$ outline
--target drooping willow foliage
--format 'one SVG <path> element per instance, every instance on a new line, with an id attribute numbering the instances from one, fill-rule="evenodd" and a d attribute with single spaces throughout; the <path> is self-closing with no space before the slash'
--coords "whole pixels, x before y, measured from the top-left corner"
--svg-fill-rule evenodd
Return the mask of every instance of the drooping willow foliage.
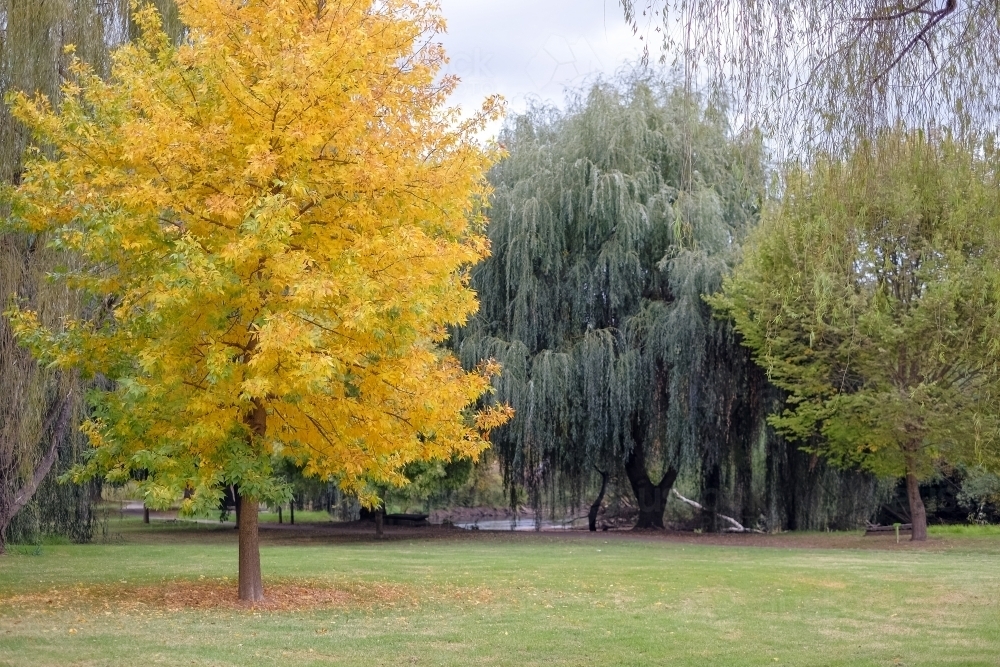
<path id="1" fill-rule="evenodd" d="M 40 369 L 27 351 L 16 345 L 6 319 L 0 316 L 0 552 L 3 546 L 4 530 L 11 539 L 25 540 L 40 532 L 60 532 L 80 541 L 89 539 L 93 520 L 88 489 L 58 484 L 54 478 L 78 457 L 86 443 L 74 425 L 80 421 L 85 388 L 76 379 Z M 66 46 L 73 45 L 77 56 L 93 65 L 98 73 L 108 75 L 112 48 L 132 36 L 129 0 L 0 0 L 0 188 L 18 182 L 21 170 L 21 157 L 29 138 L 25 130 L 12 117 L 2 99 L 8 92 L 18 90 L 46 95 L 57 106 L 59 90 L 70 59 Z M 0 196 L 0 312 L 15 298 L 37 311 L 46 322 L 54 325 L 64 316 L 86 308 L 77 295 L 46 280 L 46 274 L 73 260 L 46 247 L 46 239 L 4 227 L 5 207 Z M 12 518 L 15 496 L 27 486 L 56 436 L 62 441 L 55 469 L 41 482 L 34 500 Z M 155 0 L 170 33 L 179 37 L 182 32 L 172 0 Z M 70 428 L 54 429 L 63 400 L 68 396 L 71 403 Z"/>
<path id="2" fill-rule="evenodd" d="M 454 337 L 464 364 L 471 366 L 492 356 L 504 365 L 494 397 L 516 408 L 514 420 L 491 436 L 513 499 L 522 488 L 536 507 L 574 504 L 594 487 L 601 469 L 630 484 L 639 508 L 639 526 L 661 526 L 666 495 L 677 477 L 695 480 L 709 509 L 728 509 L 753 525 L 762 514 L 774 525 L 803 527 L 847 521 L 871 511 L 872 482 L 812 465 L 766 428 L 765 416 L 780 400 L 729 324 L 714 318 L 702 297 L 717 291 L 762 203 L 764 178 L 758 138 L 730 136 L 724 110 L 712 107 L 648 75 L 636 74 L 619 83 L 598 83 L 562 113 L 542 107 L 511 119 L 499 137 L 510 153 L 490 174 L 495 191 L 488 217 L 493 256 L 475 269 L 472 280 L 481 300 L 480 313 Z M 848 511 L 834 505 L 844 500 L 857 506 Z"/>
<path id="3" fill-rule="evenodd" d="M 735 116 L 752 126 L 762 127 L 774 140 L 773 147 L 783 157 L 796 159 L 802 149 L 819 148 L 828 153 L 848 154 L 857 141 L 900 123 L 911 128 L 949 128 L 953 135 L 972 144 L 995 135 L 1000 113 L 1000 89 L 995 82 L 1000 61 L 1000 4 L 995 0 L 627 0 L 621 0 L 626 20 L 645 40 L 651 56 L 659 52 L 663 59 L 684 69 L 689 80 L 708 82 L 728 90 L 734 105 Z"/>

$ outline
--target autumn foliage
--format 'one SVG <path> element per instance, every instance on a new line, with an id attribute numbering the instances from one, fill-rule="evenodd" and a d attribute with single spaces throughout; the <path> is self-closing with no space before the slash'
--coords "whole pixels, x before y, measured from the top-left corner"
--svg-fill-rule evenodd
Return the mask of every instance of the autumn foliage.
<path id="1" fill-rule="evenodd" d="M 439 75 L 445 54 L 430 38 L 444 26 L 434 7 L 411 1 L 347 2 L 327 0 L 180 0 L 180 13 L 188 31 L 179 48 L 167 39 L 150 7 L 140 12 L 141 39 L 117 51 L 110 82 L 75 64 L 57 114 L 44 98 L 13 97 L 17 115 L 34 130 L 38 141 L 14 200 L 14 221 L 84 260 L 82 269 L 61 276 L 93 298 L 94 312 L 57 330 L 42 327 L 30 312 L 11 312 L 21 338 L 47 362 L 109 377 L 109 390 L 94 398 L 94 418 L 85 425 L 96 450 L 87 472 L 123 482 L 140 469 L 150 474 L 141 485 L 150 506 L 172 503 L 187 489 L 184 510 L 216 504 L 222 484 L 236 484 L 247 499 L 279 498 L 283 492 L 270 475 L 273 455 L 295 458 L 311 474 L 338 480 L 343 488 L 375 503 L 371 484 L 402 484 L 401 466 L 416 460 L 479 455 L 489 429 L 508 418 L 504 409 L 475 414 L 469 408 L 489 387 L 490 365 L 470 374 L 440 348 L 448 325 L 464 322 L 478 305 L 467 283 L 467 268 L 489 254 L 477 207 L 486 193 L 483 174 L 495 156 L 473 140 L 473 133 L 500 110 L 496 99 L 468 121 L 444 105 L 455 81 Z"/>

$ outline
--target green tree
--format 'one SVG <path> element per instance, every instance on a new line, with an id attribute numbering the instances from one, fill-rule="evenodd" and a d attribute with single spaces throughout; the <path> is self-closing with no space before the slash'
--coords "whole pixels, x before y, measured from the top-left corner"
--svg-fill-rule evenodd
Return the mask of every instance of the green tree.
<path id="1" fill-rule="evenodd" d="M 1000 210 L 995 174 L 984 161 L 952 140 L 896 130 L 860 146 L 848 159 L 823 158 L 788 175 L 782 201 L 771 208 L 746 244 L 742 262 L 712 304 L 732 319 L 772 381 L 790 393 L 785 411 L 772 417 L 772 424 L 810 450 L 844 466 L 859 465 L 878 474 L 905 477 L 915 540 L 926 539 L 926 517 L 918 486 L 939 461 L 994 466 L 998 459 L 1000 380 L 997 357 L 1000 334 Z"/>
<path id="2" fill-rule="evenodd" d="M 500 136 L 511 154 L 490 173 L 494 189 L 488 231 L 494 254 L 474 271 L 473 284 L 481 298 L 481 312 L 455 336 L 464 365 L 471 368 L 484 359 L 497 358 L 505 370 L 495 381 L 497 399 L 515 408 L 515 418 L 492 437 L 512 493 L 525 486 L 534 505 L 555 504 L 557 494 L 578 499 L 599 470 L 624 472 L 639 505 L 638 527 L 662 527 L 667 496 L 682 469 L 706 470 L 706 480 L 734 451 L 749 452 L 761 435 L 767 403 L 766 381 L 727 324 L 713 319 L 701 297 L 718 289 L 736 243 L 755 221 L 762 191 L 760 159 L 754 139 L 734 140 L 728 132 L 724 111 L 705 105 L 659 81 L 639 75 L 620 84 L 598 83 L 565 114 L 541 108 L 512 120 Z"/>

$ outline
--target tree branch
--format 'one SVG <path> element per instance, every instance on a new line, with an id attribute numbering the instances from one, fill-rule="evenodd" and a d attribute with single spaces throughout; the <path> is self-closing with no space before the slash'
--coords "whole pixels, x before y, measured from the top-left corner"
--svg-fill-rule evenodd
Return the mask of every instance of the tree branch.
<path id="1" fill-rule="evenodd" d="M 43 434 L 50 433 L 51 443 L 48 451 L 36 468 L 31 479 L 15 493 L 12 505 L 0 515 L 0 531 L 4 530 L 10 522 L 17 514 L 33 497 L 41 483 L 51 470 L 58 456 L 58 449 L 69 428 L 70 416 L 72 412 L 72 390 L 69 390 L 50 416 L 43 430 Z"/>
<path id="2" fill-rule="evenodd" d="M 890 14 L 862 16 L 855 17 L 851 20 L 862 22 L 881 21 L 890 21 L 906 17 L 912 14 L 917 13 L 927 15 L 932 15 L 936 12 L 929 10 L 922 9 L 933 0 L 924 0 L 913 7 L 905 8 L 898 12 Z"/>
<path id="3" fill-rule="evenodd" d="M 939 10 L 930 12 L 921 11 L 920 13 L 926 13 L 930 18 L 924 26 L 907 44 L 899 53 L 896 57 L 882 73 L 875 77 L 873 81 L 876 82 L 887 74 L 897 66 L 901 61 L 915 46 L 919 42 L 923 42 L 927 44 L 926 37 L 933 28 L 937 25 L 945 18 L 956 10 L 957 6 L 957 0 L 947 0 L 945 7 Z M 875 20 L 874 16 L 871 20 Z"/>

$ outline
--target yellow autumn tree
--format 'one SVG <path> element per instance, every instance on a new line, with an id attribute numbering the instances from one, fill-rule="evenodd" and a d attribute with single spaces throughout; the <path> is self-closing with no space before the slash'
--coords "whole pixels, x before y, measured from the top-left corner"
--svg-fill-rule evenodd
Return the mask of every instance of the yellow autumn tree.
<path id="1" fill-rule="evenodd" d="M 107 376 L 109 389 L 94 398 L 93 418 L 85 426 L 95 453 L 83 475 L 101 474 L 116 482 L 147 472 L 141 487 L 150 506 L 169 505 L 187 490 L 184 511 L 216 505 L 224 484 L 239 488 L 239 596 L 246 601 L 263 599 L 257 532 L 257 504 L 283 495 L 270 470 L 275 456 L 289 457 L 374 504 L 369 484 L 405 484 L 400 468 L 412 461 L 476 455 L 486 446 L 487 431 L 507 418 L 504 410 L 473 413 L 470 407 L 489 387 L 490 367 L 468 374 L 440 346 L 448 325 L 462 323 L 478 306 L 466 270 L 489 253 L 476 206 L 485 197 L 484 171 L 495 157 L 474 140 L 474 133 L 500 111 L 498 99 L 488 100 L 481 113 L 466 122 L 444 104 L 455 82 L 439 74 L 445 53 L 431 38 L 444 27 L 436 6 L 417 0 L 179 0 L 180 16 L 189 31 L 179 47 L 170 43 L 152 7 L 138 12 L 142 38 L 116 52 L 110 82 L 76 63 L 56 113 L 44 98 L 11 97 L 18 118 L 34 130 L 37 145 L 12 200 L 11 224 L 46 234 L 54 245 L 81 259 L 81 269 L 60 276 L 91 297 L 92 312 L 57 329 L 44 328 L 30 312 L 10 310 L 20 338 L 51 365 Z"/>

